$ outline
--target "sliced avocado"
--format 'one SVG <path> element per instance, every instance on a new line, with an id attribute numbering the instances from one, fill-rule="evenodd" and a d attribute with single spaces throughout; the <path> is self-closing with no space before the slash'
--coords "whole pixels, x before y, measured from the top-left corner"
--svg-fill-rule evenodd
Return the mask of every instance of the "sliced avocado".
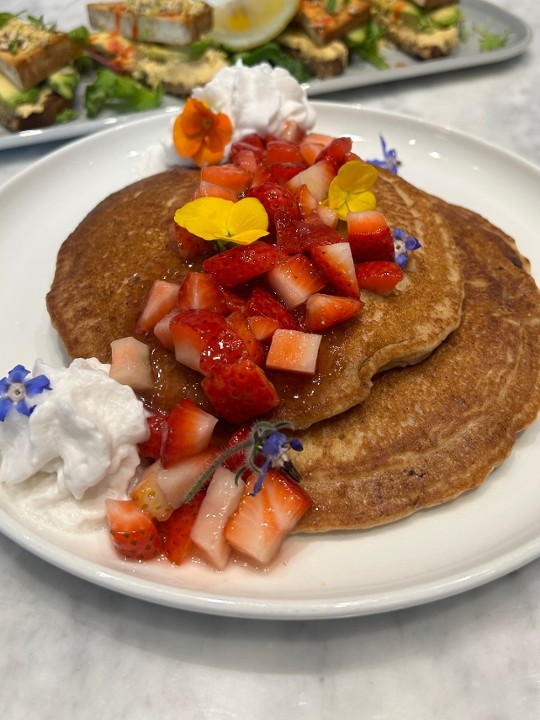
<path id="1" fill-rule="evenodd" d="M 405 2 L 400 9 L 399 18 L 400 22 L 411 27 L 416 28 L 422 24 L 423 10 L 413 3 Z"/>
<path id="2" fill-rule="evenodd" d="M 40 93 L 40 88 L 37 86 L 25 91 L 20 90 L 4 76 L 0 74 L 0 100 L 6 107 L 15 108 L 20 105 L 25 104 L 32 104 L 38 101 Z"/>
<path id="3" fill-rule="evenodd" d="M 363 24 L 348 33 L 346 37 L 348 43 L 359 46 L 363 44 L 367 39 L 368 36 L 367 25 Z"/>
<path id="4" fill-rule="evenodd" d="M 458 5 L 450 5 L 430 11 L 429 13 L 429 17 L 431 21 L 440 27 L 450 27 L 458 24 L 462 19 L 461 11 Z"/>
<path id="5" fill-rule="evenodd" d="M 48 78 L 47 83 L 53 91 L 65 99 L 69 100 L 73 99 L 75 90 L 80 80 L 80 76 L 76 69 L 71 65 L 66 65 Z"/>

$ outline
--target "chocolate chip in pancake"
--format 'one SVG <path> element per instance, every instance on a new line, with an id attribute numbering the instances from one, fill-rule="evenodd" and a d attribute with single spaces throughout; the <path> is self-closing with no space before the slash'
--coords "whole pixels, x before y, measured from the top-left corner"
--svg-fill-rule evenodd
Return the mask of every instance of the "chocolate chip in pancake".
<path id="1" fill-rule="evenodd" d="M 367 528 L 396 520 L 416 511 L 448 501 L 479 485 L 510 453 L 518 432 L 534 421 L 540 407 L 540 294 L 528 270 L 528 262 L 521 256 L 512 240 L 482 217 L 436 200 L 437 213 L 445 217 L 453 228 L 465 278 L 465 295 L 461 324 L 442 345 L 421 364 L 401 370 L 391 370 L 378 376 L 366 402 L 347 413 L 314 427 L 301 435 L 305 451 L 294 456 L 296 465 L 313 500 L 313 508 L 301 522 L 298 530 L 314 532 Z"/>
<path id="2" fill-rule="evenodd" d="M 419 362 L 444 340 L 459 323 L 463 291 L 461 268 L 450 227 L 438 212 L 433 199 L 396 176 L 382 172 L 375 187 L 378 208 L 384 213 L 391 228 L 398 226 L 419 238 L 422 245 L 407 266 L 405 279 L 389 297 L 364 292 L 365 307 L 358 317 L 326 333 L 321 344 L 317 373 L 312 377 L 267 371 L 281 398 L 281 404 L 270 416 L 303 428 L 344 411 L 364 400 L 369 393 L 374 375 L 382 369 Z M 153 281 L 159 278 L 179 282 L 189 267 L 176 253 L 173 222 L 174 210 L 190 199 L 199 179 L 198 172 L 179 168 L 144 179 L 108 197 L 93 210 L 63 244 L 58 255 L 55 277 L 46 303 L 52 320 L 71 357 L 96 357 L 103 362 L 109 361 L 111 340 L 134 334 L 136 320 Z M 150 406 L 169 410 L 183 397 L 189 397 L 211 410 L 199 384 L 200 376 L 176 362 L 172 353 L 165 351 L 152 336 L 142 338 L 152 347 L 152 360 L 157 380 L 156 388 L 143 396 Z"/>

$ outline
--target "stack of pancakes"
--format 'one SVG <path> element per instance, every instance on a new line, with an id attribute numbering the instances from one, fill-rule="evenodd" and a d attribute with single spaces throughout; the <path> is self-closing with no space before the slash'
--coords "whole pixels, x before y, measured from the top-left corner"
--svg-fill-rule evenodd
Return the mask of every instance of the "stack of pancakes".
<path id="1" fill-rule="evenodd" d="M 391 173 L 381 172 L 375 188 L 377 203 L 391 227 L 401 226 L 423 243 L 406 267 L 406 278 L 391 296 L 364 295 L 365 307 L 358 318 L 325 334 L 317 374 L 312 378 L 292 378 L 280 373 L 268 373 L 283 401 L 270 418 L 291 422 L 304 444 L 304 452 L 295 455 L 295 463 L 313 500 L 313 509 L 303 518 L 299 530 L 314 532 L 369 527 L 401 518 L 419 509 L 445 502 L 480 484 L 510 452 L 517 433 L 534 420 L 540 406 L 540 293 L 512 239 L 477 215 L 429 195 Z M 176 253 L 173 212 L 190 198 L 199 180 L 198 172 L 178 168 L 138 182 L 106 198 L 81 223 L 60 248 L 55 277 L 47 299 L 48 313 L 70 356 L 110 360 L 110 341 L 134 334 L 135 323 L 153 281 L 158 278 L 179 282 L 189 267 Z M 189 397 L 211 410 L 199 386 L 200 376 L 177 362 L 151 335 L 141 338 L 150 345 L 157 386 L 143 398 L 148 406 L 170 410 L 181 397 Z"/>

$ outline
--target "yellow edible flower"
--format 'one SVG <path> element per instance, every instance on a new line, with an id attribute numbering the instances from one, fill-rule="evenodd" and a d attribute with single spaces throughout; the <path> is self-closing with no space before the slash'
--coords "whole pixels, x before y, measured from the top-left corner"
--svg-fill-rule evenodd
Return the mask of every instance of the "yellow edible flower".
<path id="1" fill-rule="evenodd" d="M 336 211 L 340 219 L 346 220 L 348 213 L 376 209 L 376 196 L 371 190 L 378 176 L 378 170 L 371 165 L 360 160 L 353 160 L 342 165 L 335 178 L 331 182 L 328 193 L 328 206 Z"/>
<path id="2" fill-rule="evenodd" d="M 268 235 L 268 215 L 262 203 L 255 198 L 243 198 L 236 202 L 216 197 L 201 197 L 187 203 L 175 213 L 174 219 L 176 223 L 198 237 L 208 241 L 231 242 L 242 245 L 248 245 L 262 237 Z"/>

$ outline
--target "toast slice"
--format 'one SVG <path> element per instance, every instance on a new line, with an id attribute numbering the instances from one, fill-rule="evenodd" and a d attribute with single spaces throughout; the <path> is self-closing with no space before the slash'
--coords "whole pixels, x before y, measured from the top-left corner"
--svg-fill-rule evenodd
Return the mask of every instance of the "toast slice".
<path id="1" fill-rule="evenodd" d="M 346 2 L 342 0 L 336 0 L 334 9 L 329 9 L 328 0 L 301 0 L 297 20 L 306 33 L 316 45 L 325 46 L 334 41 L 342 38 L 348 33 L 369 19 L 370 15 L 370 6 L 368 0 L 350 0 Z"/>
<path id="2" fill-rule="evenodd" d="M 334 40 L 321 47 L 303 31 L 288 30 L 277 37 L 278 44 L 303 63 L 312 75 L 318 79 L 326 79 L 338 76 L 344 73 L 348 65 L 349 53 L 347 46 L 341 40 Z"/>
<path id="3" fill-rule="evenodd" d="M 213 9 L 204 2 L 184 0 L 128 0 L 123 3 L 92 3 L 87 6 L 89 21 L 93 28 L 106 32 L 115 32 L 129 39 L 172 45 L 186 45 L 192 43 L 211 29 L 213 21 Z"/>
<path id="4" fill-rule="evenodd" d="M 19 90 L 26 91 L 39 84 L 75 57 L 77 49 L 67 34 L 50 29 L 38 22 L 31 22 L 14 16 L 0 27 L 0 73 L 6 77 Z"/>

